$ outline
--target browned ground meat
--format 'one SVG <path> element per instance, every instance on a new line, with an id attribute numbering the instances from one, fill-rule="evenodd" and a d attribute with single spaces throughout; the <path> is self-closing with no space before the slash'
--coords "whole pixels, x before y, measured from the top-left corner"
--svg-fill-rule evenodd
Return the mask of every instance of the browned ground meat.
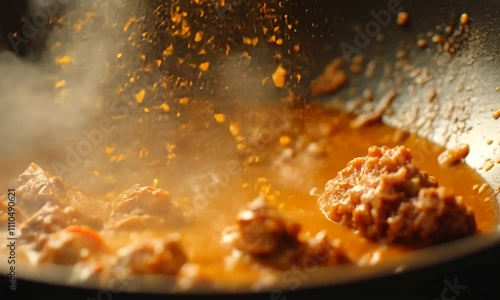
<path id="1" fill-rule="evenodd" d="M 65 265 L 73 265 L 79 262 L 97 258 L 98 256 L 108 252 L 104 241 L 98 233 L 88 227 L 70 226 L 51 235 L 50 235 L 40 252 L 38 263 L 49 263 Z"/>
<path id="2" fill-rule="evenodd" d="M 420 190 L 419 195 L 411 201 L 402 203 L 395 216 L 388 220 L 388 239 L 404 243 L 412 243 L 419 241 L 441 242 L 473 234 L 476 228 L 476 224 L 473 212 L 464 205 L 462 198 L 456 196 L 449 190 L 444 187 L 428 188 Z"/>
<path id="3" fill-rule="evenodd" d="M 140 241 L 120 249 L 117 253 L 117 259 L 112 268 L 116 271 L 124 273 L 122 274 L 135 275 L 142 274 L 175 275 L 187 261 L 187 256 L 181 245 L 180 236 L 176 234 L 172 234 L 164 238 Z"/>
<path id="4" fill-rule="evenodd" d="M 401 146 L 392 148 L 371 146 L 368 150 L 368 156 L 355 158 L 331 180 L 326 184 L 325 191 L 318 199 L 319 206 L 323 213 L 331 220 L 355 229 L 362 235 L 370 239 L 377 240 L 386 239 L 390 242 L 421 246 L 434 244 L 472 234 L 477 230 L 474 215 L 463 203 L 461 199 L 443 188 L 437 188 L 438 184 L 435 179 L 411 164 L 412 155 L 408 148 Z"/>
<path id="5" fill-rule="evenodd" d="M 29 216 L 41 208 L 48 202 L 62 206 L 75 205 L 79 202 L 84 202 L 85 195 L 75 188 L 63 182 L 61 178 L 53 175 L 45 171 L 33 162 L 19 177 L 20 186 L 16 189 L 17 203 Z"/>
<path id="6" fill-rule="evenodd" d="M 171 201 L 169 192 L 149 186 L 142 187 L 137 184 L 118 195 L 117 199 L 112 205 L 112 222 L 111 227 L 118 229 L 126 229 L 130 227 L 122 222 L 127 221 L 128 224 L 134 223 L 137 225 L 142 225 L 148 227 L 148 224 L 143 223 L 144 219 L 149 219 L 153 218 L 156 220 L 149 223 L 149 228 L 170 227 L 174 227 L 180 224 L 184 224 L 184 219 L 182 213 Z"/>
<path id="7" fill-rule="evenodd" d="M 39 250 L 46 244 L 49 235 L 67 227 L 73 225 L 79 225 L 88 226 L 96 230 L 100 230 L 102 228 L 103 224 L 102 220 L 82 213 L 73 207 L 62 208 L 49 202 L 33 215 L 20 225 L 21 232 L 19 238 L 20 243 L 25 244 L 32 244 L 34 250 Z"/>
<path id="8" fill-rule="evenodd" d="M 244 210 L 238 216 L 238 224 L 234 232 L 234 236 L 233 245 L 239 250 L 247 254 L 258 262 L 263 264 L 282 269 L 286 269 L 294 265 L 305 269 L 312 259 L 316 265 L 330 265 L 349 262 L 348 258 L 340 248 L 337 240 L 333 244 L 323 232 L 318 233 L 315 237 L 308 241 L 303 241 L 299 239 L 299 234 L 301 230 L 300 224 L 288 221 L 284 217 L 277 209 L 272 206 L 263 198 L 257 198 Z"/>

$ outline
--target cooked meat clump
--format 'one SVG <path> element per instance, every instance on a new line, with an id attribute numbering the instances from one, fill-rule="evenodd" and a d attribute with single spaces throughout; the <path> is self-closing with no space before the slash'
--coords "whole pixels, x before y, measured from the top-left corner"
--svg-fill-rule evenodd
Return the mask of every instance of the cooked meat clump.
<path id="1" fill-rule="evenodd" d="M 349 262 L 349 259 L 341 249 L 338 241 L 331 242 L 323 231 L 308 241 L 303 241 L 299 239 L 301 228 L 300 224 L 288 221 L 280 212 L 263 198 L 257 198 L 244 210 L 238 216 L 238 225 L 229 232 L 233 235 L 232 242 L 235 248 L 248 255 L 259 263 L 281 269 L 286 269 L 294 265 L 303 268 L 307 268 L 307 264 L 312 260 L 317 265 L 331 265 Z"/>
<path id="2" fill-rule="evenodd" d="M 85 195 L 75 188 L 63 182 L 61 178 L 43 170 L 40 166 L 33 163 L 18 177 L 20 185 L 16 190 L 16 201 L 18 206 L 20 207 L 29 215 L 33 214 L 44 206 L 48 202 L 61 206 L 76 205 L 80 202 L 84 202 Z"/>
<path id="3" fill-rule="evenodd" d="M 180 269 L 188 260 L 187 255 L 183 249 L 180 240 L 179 234 L 171 234 L 164 238 L 160 239 L 147 240 L 138 242 L 127 246 L 118 250 L 117 255 L 117 259 L 113 267 L 119 271 L 129 275 L 143 275 L 147 274 L 154 275 L 176 275 Z"/>
<path id="4" fill-rule="evenodd" d="M 388 220 L 389 230 L 389 235 L 394 240 L 404 243 L 413 243 L 416 241 L 427 241 L 436 243 L 473 234 L 476 229 L 476 225 L 474 214 L 465 205 L 461 197 L 457 197 L 449 190 L 444 187 L 428 188 L 420 190 L 419 195 L 411 201 L 402 203 L 395 216 Z"/>
<path id="5" fill-rule="evenodd" d="M 171 200 L 169 192 L 164 190 L 148 186 L 142 187 L 137 184 L 120 194 L 112 205 L 112 210 L 111 214 L 112 220 L 112 228 L 121 230 L 144 229 L 152 228 L 157 229 L 174 227 L 185 222 L 182 213 L 179 208 L 175 206 Z"/>
<path id="6" fill-rule="evenodd" d="M 451 240 L 473 234 L 476 230 L 476 224 L 473 212 L 463 203 L 462 199 L 443 187 L 438 187 L 438 182 L 431 176 L 415 167 L 411 162 L 413 157 L 409 149 L 402 146 L 392 148 L 371 146 L 367 156 L 356 158 L 349 162 L 346 168 L 340 171 L 335 178 L 327 182 L 324 193 L 319 197 L 318 201 L 321 211 L 332 221 L 355 229 L 362 235 L 373 240 L 386 240 L 390 243 L 397 243 L 418 246 L 426 246 Z"/>
<path id="7" fill-rule="evenodd" d="M 82 213 L 77 209 L 73 207 L 69 207 L 63 208 L 57 205 L 51 203 L 47 203 L 37 212 L 21 224 L 19 240 L 21 244 L 29 244 L 33 246 L 33 250 L 40 250 L 46 243 L 50 235 L 60 230 L 73 225 L 78 225 L 87 226 L 96 230 L 100 230 L 103 226 L 102 220 L 96 217 L 88 216 Z"/>

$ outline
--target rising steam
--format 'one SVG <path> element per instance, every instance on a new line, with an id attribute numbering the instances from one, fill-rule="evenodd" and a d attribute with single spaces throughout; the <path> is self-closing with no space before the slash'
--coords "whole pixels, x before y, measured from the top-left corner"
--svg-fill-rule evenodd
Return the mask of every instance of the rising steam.
<path id="1" fill-rule="evenodd" d="M 23 25 L 18 32 L 10 32 L 7 38 L 13 48 L 14 52 L 0 52 L 0 88 L 2 92 L 0 96 L 0 135 L 2 139 L 0 153 L 2 158 L 15 156 L 22 153 L 32 153 L 32 160 L 37 162 L 37 157 L 52 157 L 46 153 L 54 153 L 53 157 L 64 157 L 67 147 L 84 138 L 81 131 L 93 129 L 89 124 L 100 114 L 98 102 L 102 94 L 102 80 L 114 72 L 117 44 L 117 36 L 111 35 L 109 29 L 115 24 L 122 24 L 129 16 L 126 10 L 132 10 L 132 5 L 127 6 L 119 5 L 119 1 L 36 0 L 30 2 L 29 14 L 22 19 Z M 43 38 L 47 46 L 37 60 L 18 57 L 15 52 L 20 47 Z M 11 164 L 20 164 L 10 176 L 16 176 L 20 168 L 26 167 L 27 161 L 18 162 L 12 161 Z M 46 161 L 44 168 L 50 169 L 50 161 Z M 3 172 L 8 174 L 10 170 L 3 168 Z"/>

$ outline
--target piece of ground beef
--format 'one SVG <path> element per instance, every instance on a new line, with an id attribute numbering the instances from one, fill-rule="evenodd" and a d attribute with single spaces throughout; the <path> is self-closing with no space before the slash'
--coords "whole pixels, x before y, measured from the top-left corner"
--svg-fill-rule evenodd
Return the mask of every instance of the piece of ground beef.
<path id="1" fill-rule="evenodd" d="M 20 207 L 29 215 L 33 214 L 44 206 L 48 202 L 65 207 L 71 205 L 76 205 L 80 202 L 84 202 L 85 195 L 75 188 L 63 182 L 61 178 L 43 170 L 40 166 L 33 163 L 19 176 L 18 180 L 20 185 L 16 190 L 17 204 Z"/>
<path id="2" fill-rule="evenodd" d="M 169 192 L 164 190 L 148 186 L 142 187 L 137 184 L 120 194 L 112 205 L 112 213 L 111 211 L 112 222 L 111 227 L 119 226 L 127 229 L 131 229 L 126 225 L 118 224 L 124 220 L 132 221 L 128 224 L 136 223 L 140 225 L 142 219 L 137 217 L 151 217 L 157 219 L 158 222 L 151 222 L 150 225 L 158 225 L 153 227 L 158 228 L 158 226 L 167 228 L 171 227 L 175 227 L 185 222 L 181 211 L 171 201 Z"/>
<path id="3" fill-rule="evenodd" d="M 178 234 L 171 234 L 162 239 L 158 239 L 139 241 L 118 250 L 117 255 L 117 259 L 113 265 L 113 269 L 129 276 L 134 275 L 173 275 L 177 274 L 181 267 L 187 262 L 188 258 L 181 244 L 180 237 Z"/>
<path id="4" fill-rule="evenodd" d="M 325 191 L 318 200 L 321 211 L 332 221 L 355 229 L 362 235 L 373 240 L 386 240 L 390 243 L 399 243 L 417 246 L 430 245 L 473 234 L 476 229 L 474 214 L 465 206 L 461 200 L 450 192 L 438 187 L 438 183 L 435 178 L 421 171 L 411 163 L 412 157 L 410 150 L 402 146 L 392 148 L 371 146 L 368 150 L 368 156 L 356 158 L 349 162 L 346 168 L 340 171 L 337 176 L 326 184 Z"/>
<path id="5" fill-rule="evenodd" d="M 96 230 L 102 229 L 103 225 L 103 221 L 99 218 L 91 216 L 81 213 L 78 209 L 71 207 L 62 208 L 49 202 L 33 215 L 21 224 L 19 240 L 21 244 L 29 244 L 33 246 L 33 250 L 40 250 L 46 243 L 50 235 L 60 230 L 72 225 L 76 225 L 87 226 Z"/>
<path id="6" fill-rule="evenodd" d="M 427 244 L 443 242 L 470 235 L 474 233 L 476 229 L 476 224 L 473 212 L 467 208 L 461 197 L 457 197 L 449 190 L 444 187 L 428 188 L 420 190 L 418 197 L 412 199 L 411 201 L 402 203 L 395 216 L 388 219 L 388 240 L 409 244 L 421 241 L 424 245 Z"/>
<path id="7" fill-rule="evenodd" d="M 314 237 L 308 241 L 303 241 L 299 239 L 299 234 L 301 230 L 300 224 L 289 221 L 274 207 L 267 201 L 264 198 L 260 197 L 249 204 L 249 206 L 238 215 L 238 223 L 236 227 L 230 228 L 227 233 L 232 235 L 231 241 L 235 248 L 249 256 L 259 263 L 281 269 L 286 269 L 294 265 L 298 267 L 306 268 L 312 259 L 316 265 L 330 265 L 349 262 L 349 259 L 339 247 L 338 240 L 332 244 L 324 232 L 320 232 Z"/>

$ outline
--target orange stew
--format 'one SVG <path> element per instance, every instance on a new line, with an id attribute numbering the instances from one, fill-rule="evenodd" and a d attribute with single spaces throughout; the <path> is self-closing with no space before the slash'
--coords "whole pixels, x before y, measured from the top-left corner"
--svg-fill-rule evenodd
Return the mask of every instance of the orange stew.
<path id="1" fill-rule="evenodd" d="M 464 163 L 448 166 L 438 165 L 438 156 L 444 149 L 424 139 L 380 124 L 354 129 L 350 125 L 352 117 L 336 110 L 313 106 L 295 111 L 272 106 L 254 106 L 251 114 L 248 107 L 230 108 L 217 114 L 209 126 L 184 131 L 174 162 L 160 167 L 151 165 L 148 173 L 123 176 L 122 184 L 98 194 L 85 192 L 85 186 L 71 185 L 44 170 L 45 166 L 33 164 L 25 172 L 17 189 L 18 208 L 25 215 L 20 226 L 19 251 L 33 254 L 31 264 L 55 264 L 89 266 L 97 277 L 106 270 L 117 268 L 130 275 L 144 274 L 177 275 L 210 284 L 235 285 L 251 284 L 266 274 L 301 266 L 300 261 L 320 252 L 327 266 L 355 263 L 363 265 L 381 263 L 407 251 L 416 251 L 415 246 L 359 233 L 352 223 L 330 221 L 319 208 L 318 199 L 323 193 L 327 182 L 332 179 L 356 157 L 365 157 L 372 146 L 393 148 L 398 146 L 411 154 L 411 166 L 427 174 L 453 194 L 450 199 L 454 204 L 455 196 L 461 196 L 465 205 L 473 212 L 475 225 L 462 232 L 465 237 L 472 227 L 477 235 L 494 231 L 498 223 L 498 208 L 493 194 L 482 178 Z M 150 185 L 137 181 L 142 176 L 155 179 Z M 433 180 L 422 185 L 435 188 Z M 350 180 L 356 181 L 356 171 Z M 437 205 L 443 200 L 436 196 Z M 3 201 L 0 212 L 6 209 Z M 417 218 L 409 213 L 407 218 Z M 374 252 L 379 259 L 372 259 Z"/>

